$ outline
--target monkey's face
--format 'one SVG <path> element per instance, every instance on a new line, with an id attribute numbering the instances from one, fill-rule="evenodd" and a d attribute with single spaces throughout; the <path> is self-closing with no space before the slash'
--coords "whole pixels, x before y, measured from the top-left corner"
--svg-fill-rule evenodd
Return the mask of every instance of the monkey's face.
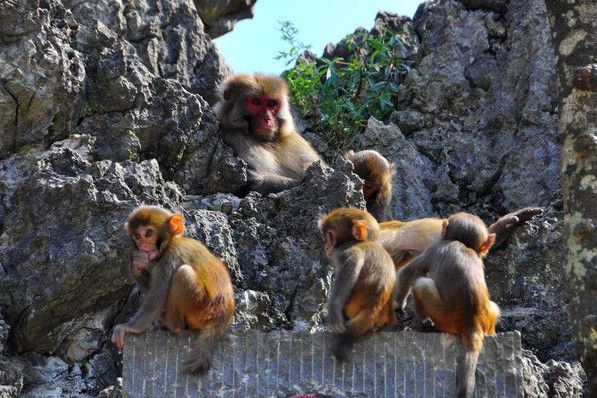
<path id="1" fill-rule="evenodd" d="M 137 247 L 137 249 L 148 254 L 149 259 L 152 260 L 156 258 L 158 253 L 157 241 L 158 239 L 158 232 L 156 228 L 152 225 L 144 225 L 137 228 L 131 233 L 131 237 L 133 241 Z"/>
<path id="2" fill-rule="evenodd" d="M 248 96 L 245 100 L 245 106 L 248 113 L 249 131 L 253 133 L 258 139 L 270 140 L 274 137 L 278 129 L 279 125 L 277 117 L 281 107 L 281 101 L 276 98 L 265 96 Z"/>

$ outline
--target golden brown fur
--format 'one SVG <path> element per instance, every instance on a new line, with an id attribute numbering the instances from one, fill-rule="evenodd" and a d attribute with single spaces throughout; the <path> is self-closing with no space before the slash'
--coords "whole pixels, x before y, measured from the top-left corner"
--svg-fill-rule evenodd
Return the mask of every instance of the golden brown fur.
<path id="1" fill-rule="evenodd" d="M 469 397 L 473 394 L 475 381 L 475 370 L 484 334 L 495 334 L 495 325 L 499 316 L 499 307 L 491 301 L 485 281 L 482 257 L 486 254 L 495 238 L 495 234 L 490 234 L 482 221 L 477 216 L 460 212 L 443 221 L 442 239 L 428 248 L 419 256 L 399 271 L 397 277 L 396 300 L 400 309 L 404 309 L 409 292 L 412 288 L 416 312 L 423 318 L 429 318 L 441 330 L 448 333 L 460 335 L 464 346 L 464 353 L 459 362 L 457 374 L 458 397 Z"/>
<path id="2" fill-rule="evenodd" d="M 184 230 L 183 216 L 155 206 L 141 206 L 133 211 L 129 217 L 126 227 L 131 235 L 140 228 L 152 225 L 159 233 L 157 239 L 158 253 L 156 259 L 140 265 L 151 272 L 141 307 L 129 323 L 115 326 L 112 341 L 121 349 L 124 342 L 124 333 L 141 333 L 160 317 L 165 327 L 174 333 L 179 333 L 185 328 L 201 331 L 187 361 L 187 371 L 202 373 L 209 369 L 212 354 L 215 346 L 224 333 L 232 319 L 234 311 L 234 294 L 228 271 L 222 262 L 197 240 L 181 236 Z"/>
<path id="3" fill-rule="evenodd" d="M 388 254 L 376 241 L 379 236 L 379 228 L 375 218 L 365 211 L 354 208 L 338 208 L 323 217 L 320 222 L 320 227 L 325 237 L 325 252 L 335 266 L 335 274 L 329 301 L 329 323 L 333 332 L 337 335 L 333 350 L 338 359 L 346 359 L 347 353 L 354 341 L 366 333 L 385 326 L 395 325 L 396 320 L 393 303 L 393 293 L 395 281 L 395 270 L 391 259 Z"/>
<path id="4" fill-rule="evenodd" d="M 287 83 L 279 77 L 259 74 L 239 74 L 230 77 L 222 84 L 222 100 L 216 106 L 225 142 L 233 148 L 237 156 L 244 160 L 249 165 L 249 189 L 265 195 L 282 191 L 299 185 L 307 168 L 316 161 L 321 161 L 320 157 L 308 142 L 297 131 L 290 111 Z M 363 156 L 357 156 L 355 168 L 360 176 L 371 184 L 382 184 L 372 186 L 373 193 L 368 202 L 376 216 L 385 219 L 391 218 L 389 203 L 391 195 L 391 178 L 393 167 L 380 155 L 374 151 L 362 151 Z M 261 115 L 255 115 L 246 102 L 254 97 L 279 101 L 280 105 L 275 114 L 275 125 L 267 131 L 255 127 Z"/>
<path id="5" fill-rule="evenodd" d="M 364 187 L 363 191 L 367 206 L 368 211 L 379 221 L 384 221 L 392 218 L 391 207 L 392 185 L 392 178 L 395 173 L 395 165 L 391 163 L 384 157 L 376 151 L 372 150 L 366 150 L 355 152 L 351 150 L 346 154 L 346 158 L 354 164 L 354 169 L 355 173 L 364 180 Z"/>

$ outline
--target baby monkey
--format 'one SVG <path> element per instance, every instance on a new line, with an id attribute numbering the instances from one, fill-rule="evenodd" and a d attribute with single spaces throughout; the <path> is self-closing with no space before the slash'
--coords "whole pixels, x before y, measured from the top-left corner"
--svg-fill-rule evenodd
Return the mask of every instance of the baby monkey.
<path id="1" fill-rule="evenodd" d="M 494 334 L 496 323 L 500 313 L 499 306 L 490 300 L 485 280 L 483 258 L 495 240 L 495 234 L 490 234 L 485 225 L 478 217 L 468 213 L 460 212 L 443 221 L 442 230 L 442 239 L 428 248 L 420 255 L 398 272 L 397 278 L 396 301 L 401 311 L 405 308 L 408 294 L 412 288 L 416 313 L 423 319 L 428 318 L 443 332 L 460 335 L 464 346 L 463 356 L 458 360 L 457 379 L 457 397 L 471 397 L 474 391 L 476 366 L 483 343 L 484 334 Z"/>
<path id="2" fill-rule="evenodd" d="M 226 266 L 197 240 L 182 236 L 184 229 L 184 216 L 179 213 L 174 213 L 156 206 L 141 206 L 132 211 L 125 226 L 136 247 L 131 267 L 135 279 L 144 291 L 143 302 L 137 312 L 129 322 L 115 326 L 111 340 L 119 349 L 123 349 L 125 333 L 142 333 L 153 323 L 160 320 L 167 329 L 177 334 L 186 328 L 199 331 L 186 364 L 186 370 L 191 373 L 204 373 L 209 370 L 216 345 L 221 339 L 232 319 L 235 307 L 233 289 Z"/>
<path id="3" fill-rule="evenodd" d="M 374 217 L 367 212 L 356 208 L 338 208 L 325 215 L 320 221 L 320 228 L 325 238 L 325 253 L 334 265 L 335 273 L 328 305 L 328 320 L 329 326 L 335 337 L 332 349 L 334 355 L 340 360 L 346 360 L 354 341 L 368 332 L 386 326 L 395 325 L 396 319 L 392 298 L 396 277 L 394 265 L 390 256 L 377 241 L 379 234 L 379 226 Z"/>

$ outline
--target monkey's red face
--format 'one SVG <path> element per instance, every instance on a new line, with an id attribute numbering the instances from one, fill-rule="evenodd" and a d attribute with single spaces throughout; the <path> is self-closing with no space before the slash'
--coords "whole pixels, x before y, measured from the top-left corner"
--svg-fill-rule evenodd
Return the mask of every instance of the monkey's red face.
<path id="1" fill-rule="evenodd" d="M 330 258 L 332 257 L 335 249 L 336 244 L 336 240 L 335 235 L 332 231 L 326 231 L 325 236 L 325 252 L 327 257 Z"/>
<path id="2" fill-rule="evenodd" d="M 146 226 L 141 226 L 136 229 L 132 234 L 132 238 L 137 247 L 137 249 L 148 254 L 149 259 L 152 260 L 156 258 L 158 253 L 157 243 L 158 235 L 156 228 L 151 225 Z"/>
<path id="3" fill-rule="evenodd" d="M 276 131 L 278 127 L 276 116 L 280 109 L 281 105 L 280 101 L 278 99 L 265 96 L 248 96 L 245 104 L 247 109 L 251 115 L 251 125 L 255 134 L 262 137 L 266 138 L 270 137 L 272 133 Z"/>

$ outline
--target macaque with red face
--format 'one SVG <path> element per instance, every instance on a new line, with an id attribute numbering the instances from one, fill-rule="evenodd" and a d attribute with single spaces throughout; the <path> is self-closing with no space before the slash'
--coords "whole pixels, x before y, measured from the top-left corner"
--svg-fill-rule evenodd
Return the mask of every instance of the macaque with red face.
<path id="1" fill-rule="evenodd" d="M 222 84 L 222 100 L 216 105 L 225 142 L 233 148 L 237 156 L 244 160 L 249 166 L 249 188 L 264 195 L 278 192 L 300 185 L 307 167 L 321 158 L 308 142 L 297 131 L 290 110 L 287 83 L 278 76 L 239 74 L 230 77 Z M 393 166 L 376 151 L 351 152 L 350 158 L 355 164 L 355 173 L 365 181 L 364 194 L 368 209 L 381 219 L 391 219 L 389 204 Z"/>

